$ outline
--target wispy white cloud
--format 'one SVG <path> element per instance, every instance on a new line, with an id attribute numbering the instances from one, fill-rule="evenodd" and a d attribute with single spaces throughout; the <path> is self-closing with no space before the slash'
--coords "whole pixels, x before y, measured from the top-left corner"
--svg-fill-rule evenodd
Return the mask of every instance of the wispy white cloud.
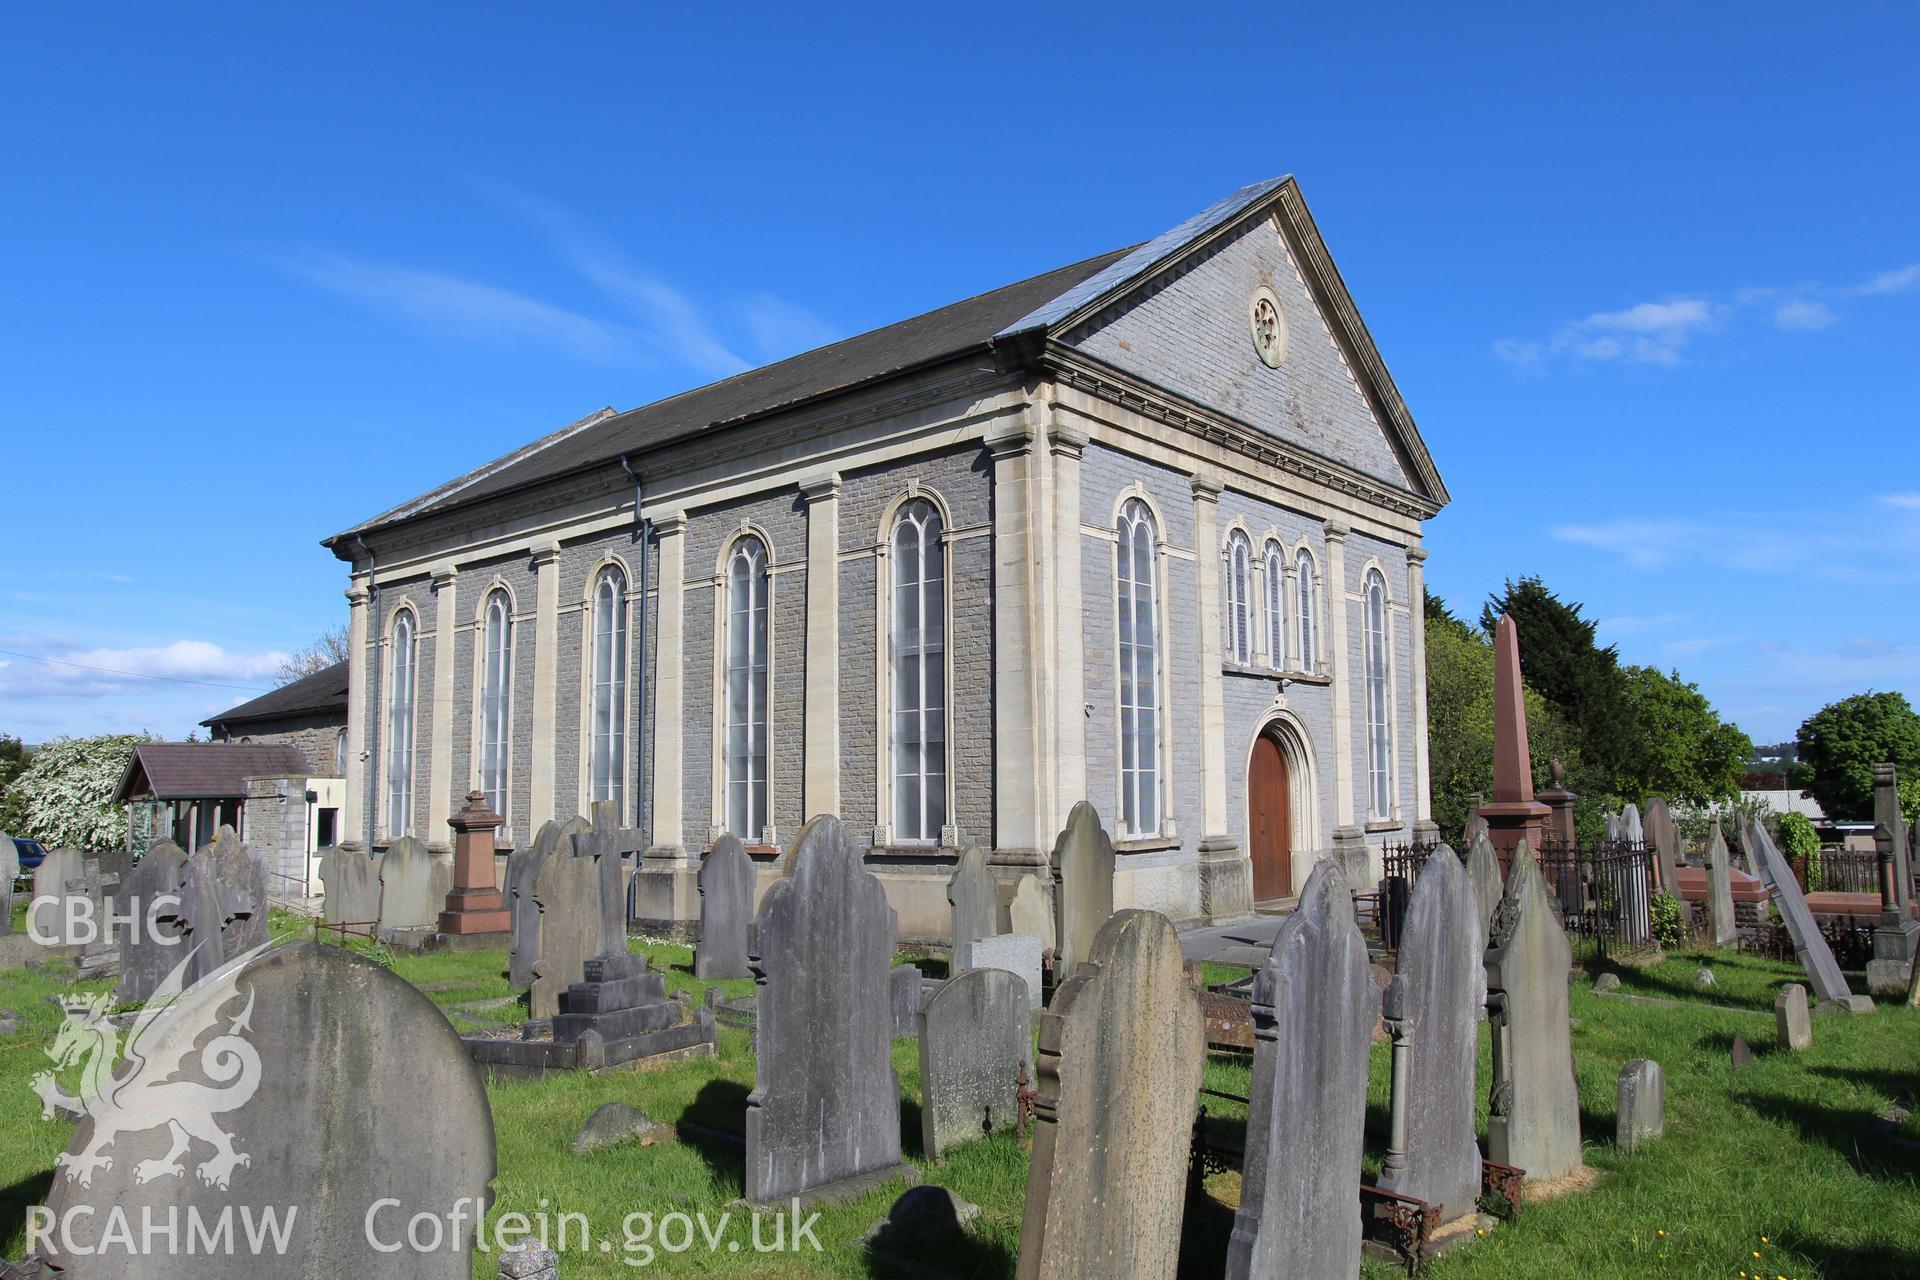
<path id="1" fill-rule="evenodd" d="M 1826 303 L 1817 300 L 1800 298 L 1782 302 L 1775 307 L 1773 317 L 1776 327 L 1790 331 L 1812 331 L 1826 328 L 1836 323 L 1839 317 Z"/>
<path id="2" fill-rule="evenodd" d="M 1876 520 L 1822 511 L 1723 512 L 1701 517 L 1622 517 L 1552 526 L 1548 533 L 1555 540 L 1612 554 L 1633 569 L 1686 571 L 1727 570 L 1770 575 L 1790 573 L 1836 581 L 1883 581 L 1920 582 L 1920 494 L 1883 494 L 1877 501 L 1888 513 Z"/>
<path id="3" fill-rule="evenodd" d="M 1920 287 L 1920 263 L 1916 263 L 1901 268 L 1880 272 L 1852 286 L 1845 286 L 1832 291 L 1841 296 L 1871 296 L 1905 292 Z"/>
<path id="4" fill-rule="evenodd" d="M 270 687 L 287 654 L 276 650 L 244 653 L 201 639 L 181 639 L 154 646 L 74 648 L 70 643 L 49 644 L 46 637 L 17 636 L 4 647 L 17 651 L 0 657 L 0 693 L 10 701 L 123 697 L 133 690 L 151 691 L 168 684 L 186 683 L 232 686 L 238 702 L 249 689 Z"/>

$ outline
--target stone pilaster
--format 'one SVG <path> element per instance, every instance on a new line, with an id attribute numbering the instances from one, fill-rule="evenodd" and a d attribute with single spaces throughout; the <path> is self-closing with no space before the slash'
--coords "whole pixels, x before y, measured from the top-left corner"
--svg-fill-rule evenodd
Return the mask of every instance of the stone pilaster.
<path id="1" fill-rule="evenodd" d="M 1089 436 L 1075 428 L 1055 420 L 1048 429 L 1053 471 L 1054 524 L 1053 530 L 1056 595 L 1054 645 L 1054 804 L 1050 825 L 1057 830 L 1065 827 L 1067 815 L 1077 801 L 1088 799 L 1086 751 L 1085 662 L 1082 617 L 1081 459 Z"/>
<path id="2" fill-rule="evenodd" d="M 1327 660 L 1333 701 L 1333 738 L 1336 827 L 1333 836 L 1335 850 L 1351 870 L 1354 857 L 1365 857 L 1362 822 L 1357 818 L 1354 782 L 1352 699 L 1351 683 L 1359 672 L 1349 664 L 1348 631 L 1350 603 L 1344 551 L 1350 528 L 1342 522 L 1328 522 L 1325 532 L 1328 559 L 1325 586 Z"/>
<path id="3" fill-rule="evenodd" d="M 659 577 L 654 652 L 653 774 L 650 805 L 650 844 L 634 874 L 634 920 L 645 929 L 674 936 L 686 934 L 699 913 L 696 860 L 685 847 L 683 777 L 685 569 L 685 513 L 675 512 L 649 518 L 658 548 Z"/>
<path id="4" fill-rule="evenodd" d="M 526 825 L 529 833 L 536 832 L 541 824 L 558 816 L 555 807 L 555 771 L 557 740 L 557 689 L 559 592 L 557 543 L 550 543 L 534 550 L 531 560 L 537 576 L 532 709 L 532 741 L 529 786 L 530 810 Z"/>
<path id="5" fill-rule="evenodd" d="M 1414 759 L 1414 840 L 1421 841 L 1438 839 L 1438 830 L 1431 813 L 1427 686 L 1424 567 L 1427 554 L 1423 547 L 1414 546 L 1407 549 L 1407 567 L 1409 606 L 1409 635 L 1411 662 L 1412 727 Z"/>
<path id="6" fill-rule="evenodd" d="M 1042 460 L 1036 448 L 1036 429 L 1024 419 L 1008 424 L 985 441 L 993 466 L 994 643 L 993 688 L 995 711 L 995 822 L 993 859 L 1000 863 L 1043 865 L 1052 844 L 1043 796 L 1041 669 L 1044 659 L 1038 622 L 1044 603 L 1040 597 L 1035 513 Z"/>
<path id="7" fill-rule="evenodd" d="M 1224 698 L 1222 667 L 1221 562 L 1218 526 L 1218 501 L 1223 482 L 1215 475 L 1199 475 L 1189 479 L 1194 506 L 1197 595 L 1196 617 L 1200 678 L 1198 738 L 1202 804 L 1200 817 L 1199 880 L 1202 913 L 1218 921 L 1253 914 L 1251 866 L 1230 834 L 1228 818 Z"/>
<path id="8" fill-rule="evenodd" d="M 799 487 L 807 506 L 807 540 L 803 816 L 808 819 L 821 814 L 840 815 L 839 648 L 839 573 L 838 568 L 840 475 L 834 473 L 804 480 Z"/>
<path id="9" fill-rule="evenodd" d="M 366 727 L 374 709 L 369 706 L 367 673 L 371 659 L 367 651 L 369 590 L 363 575 L 357 574 L 345 594 L 350 606 L 348 645 L 349 656 L 348 727 L 347 758 L 345 762 L 345 796 L 339 830 L 343 842 L 362 848 L 368 836 L 367 827 Z"/>
<path id="10" fill-rule="evenodd" d="M 431 740 L 429 746 L 428 803 L 427 828 L 430 848 L 439 853 L 450 848 L 445 834 L 452 809 L 450 799 L 455 784 L 452 772 L 454 672 L 457 631 L 457 570 L 450 565 L 434 569 L 432 579 L 435 602 L 435 628 L 433 682 L 431 693 Z"/>

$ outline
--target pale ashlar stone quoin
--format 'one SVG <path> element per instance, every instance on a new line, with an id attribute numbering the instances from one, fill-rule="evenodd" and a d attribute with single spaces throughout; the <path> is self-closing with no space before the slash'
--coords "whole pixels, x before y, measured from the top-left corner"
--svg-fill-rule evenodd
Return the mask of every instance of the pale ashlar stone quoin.
<path id="1" fill-rule="evenodd" d="M 1035 1129 L 1016 1274 L 1022 1280 L 1076 1280 L 1097 1276 L 1125 1276 L 1137 1280 L 1172 1280 L 1177 1264 L 1191 1128 L 1204 1060 L 1204 1028 L 1198 1003 L 1184 975 L 1178 935 L 1169 921 L 1157 913 L 1129 908 L 1102 925 L 1075 975 L 1062 986 L 1042 1022 L 1038 1049 Z"/>
<path id="2" fill-rule="evenodd" d="M 1531 1182 L 1555 1180 L 1581 1167 L 1580 1119 L 1570 1037 L 1568 986 L 1572 952 L 1531 849 L 1523 840 L 1516 848 L 1505 893 L 1496 916 L 1487 964 L 1488 1005 L 1493 1036 L 1493 1084 L 1488 1130 L 1488 1155 L 1497 1162 L 1520 1166 Z"/>
<path id="3" fill-rule="evenodd" d="M 1255 981 L 1252 1012 L 1256 1042 L 1242 1194 L 1228 1248 L 1226 1275 L 1231 1280 L 1286 1276 L 1355 1276 L 1360 1265 L 1361 1223 L 1358 1194 L 1365 1120 L 1369 1044 L 1379 998 L 1345 878 L 1332 862 L 1322 862 L 1311 874 L 1294 913 L 1285 920 Z"/>

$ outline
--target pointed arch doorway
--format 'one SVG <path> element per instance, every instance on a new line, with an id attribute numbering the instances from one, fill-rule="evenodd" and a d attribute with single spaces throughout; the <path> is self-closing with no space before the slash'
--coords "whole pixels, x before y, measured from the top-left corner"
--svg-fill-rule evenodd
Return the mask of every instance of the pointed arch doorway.
<path id="1" fill-rule="evenodd" d="M 1257 903 L 1293 895 L 1292 854 L 1292 783 L 1287 755 L 1272 732 L 1257 735 L 1250 758 L 1248 775 L 1249 851 L 1252 867 L 1253 895 Z"/>

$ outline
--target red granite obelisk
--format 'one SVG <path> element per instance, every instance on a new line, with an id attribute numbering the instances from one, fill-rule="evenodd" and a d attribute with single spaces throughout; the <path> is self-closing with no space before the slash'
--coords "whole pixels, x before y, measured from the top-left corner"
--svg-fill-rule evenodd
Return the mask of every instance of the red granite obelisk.
<path id="1" fill-rule="evenodd" d="M 495 861 L 495 830 L 504 824 L 504 818 L 490 810 L 483 791 L 469 792 L 465 806 L 447 820 L 455 833 L 453 886 L 438 920 L 441 934 L 464 935 L 510 932 L 512 917 L 496 884 Z"/>
<path id="2" fill-rule="evenodd" d="M 1550 807 L 1535 800 L 1517 630 L 1512 617 L 1503 614 L 1496 627 L 1494 641 L 1495 672 L 1494 783 L 1492 800 L 1476 811 L 1487 823 L 1489 837 L 1500 859 L 1504 874 L 1518 841 L 1524 837 L 1535 850 L 1539 850 Z"/>

